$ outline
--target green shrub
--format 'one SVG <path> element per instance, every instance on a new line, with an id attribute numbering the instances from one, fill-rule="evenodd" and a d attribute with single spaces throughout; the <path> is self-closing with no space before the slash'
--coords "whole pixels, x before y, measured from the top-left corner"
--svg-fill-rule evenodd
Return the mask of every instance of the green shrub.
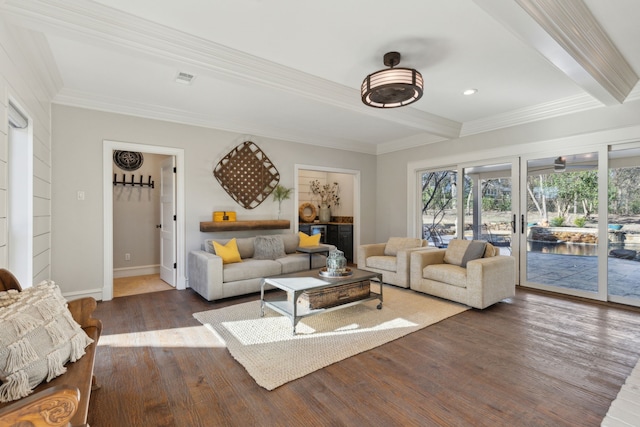
<path id="1" fill-rule="evenodd" d="M 555 217 L 550 220 L 550 225 L 554 227 L 560 227 L 564 225 L 564 221 L 565 221 L 564 217 Z"/>
<path id="2" fill-rule="evenodd" d="M 586 223 L 587 219 L 584 217 L 578 217 L 574 220 L 574 224 L 578 227 L 584 227 Z"/>

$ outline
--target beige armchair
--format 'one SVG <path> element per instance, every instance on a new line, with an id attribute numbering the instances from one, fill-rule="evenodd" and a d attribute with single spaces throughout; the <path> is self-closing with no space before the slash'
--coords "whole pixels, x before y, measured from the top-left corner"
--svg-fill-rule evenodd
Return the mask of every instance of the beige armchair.
<path id="1" fill-rule="evenodd" d="M 479 309 L 483 309 L 497 302 L 515 295 L 515 257 L 499 255 L 499 249 L 486 242 L 454 239 L 450 241 L 447 249 L 435 249 L 431 251 L 412 252 L 410 263 L 410 287 L 414 290 L 461 303 Z"/>
<path id="2" fill-rule="evenodd" d="M 411 252 L 418 250 L 428 250 L 427 245 L 427 241 L 417 238 L 391 237 L 386 243 L 368 244 L 359 246 L 357 252 L 357 265 L 358 269 L 381 273 L 383 282 L 406 288 L 409 288 L 410 256 Z"/>

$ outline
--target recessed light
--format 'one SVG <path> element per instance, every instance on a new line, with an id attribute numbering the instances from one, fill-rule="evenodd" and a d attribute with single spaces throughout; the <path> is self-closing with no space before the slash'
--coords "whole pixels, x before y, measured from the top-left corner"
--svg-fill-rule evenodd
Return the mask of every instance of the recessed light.
<path id="1" fill-rule="evenodd" d="M 467 96 L 475 94 L 479 91 L 476 89 L 470 88 L 472 89 L 468 89 L 464 91 L 463 90 L 463 94 Z"/>
<path id="2" fill-rule="evenodd" d="M 190 85 L 195 77 L 195 75 L 189 73 L 183 72 L 178 72 L 178 73 L 175 80 L 176 82 L 181 84 Z"/>

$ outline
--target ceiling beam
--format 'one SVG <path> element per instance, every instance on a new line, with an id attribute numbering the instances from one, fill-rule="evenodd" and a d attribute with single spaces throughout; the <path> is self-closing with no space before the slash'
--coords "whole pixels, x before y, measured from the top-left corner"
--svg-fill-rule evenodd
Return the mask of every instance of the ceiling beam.
<path id="1" fill-rule="evenodd" d="M 513 1 L 497 0 L 473 0 L 482 8 L 527 44 L 535 49 L 555 66 L 591 95 L 605 105 L 609 106 L 622 104 L 638 81 L 638 77 L 626 60 L 609 38 L 586 5 L 582 0 L 517 0 Z"/>

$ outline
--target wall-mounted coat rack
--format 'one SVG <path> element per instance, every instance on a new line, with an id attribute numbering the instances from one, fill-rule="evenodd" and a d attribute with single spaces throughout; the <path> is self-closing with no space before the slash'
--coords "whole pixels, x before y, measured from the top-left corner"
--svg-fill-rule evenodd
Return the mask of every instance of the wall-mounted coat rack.
<path id="1" fill-rule="evenodd" d="M 128 185 L 134 186 L 147 187 L 154 188 L 154 181 L 152 181 L 152 178 L 149 174 L 147 182 L 143 182 L 143 177 L 144 176 L 140 175 L 139 183 L 135 181 L 135 175 L 132 173 L 130 181 L 126 181 L 126 176 L 124 173 L 122 176 L 122 181 L 117 181 L 117 174 L 114 173 L 113 184 L 114 186 L 119 185 L 127 186 Z"/>

